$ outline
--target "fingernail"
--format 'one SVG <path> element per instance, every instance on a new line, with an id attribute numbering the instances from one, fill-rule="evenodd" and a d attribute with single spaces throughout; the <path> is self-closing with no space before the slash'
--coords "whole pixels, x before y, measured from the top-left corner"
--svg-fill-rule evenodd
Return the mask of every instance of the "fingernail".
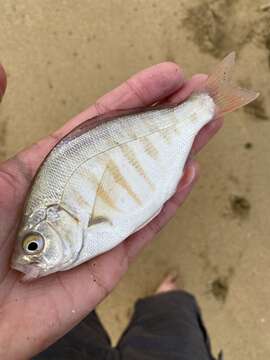
<path id="1" fill-rule="evenodd" d="M 181 188 L 182 190 L 191 185 L 196 177 L 197 167 L 196 163 L 193 161 L 191 161 L 186 167 L 184 171 L 184 174 L 181 180 Z"/>

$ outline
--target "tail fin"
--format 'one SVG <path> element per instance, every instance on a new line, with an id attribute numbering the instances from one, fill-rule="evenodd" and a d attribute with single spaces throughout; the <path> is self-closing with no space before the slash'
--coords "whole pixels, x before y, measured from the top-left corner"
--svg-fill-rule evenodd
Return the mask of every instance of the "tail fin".
<path id="1" fill-rule="evenodd" d="M 251 90 L 243 89 L 231 83 L 231 76 L 232 72 L 235 62 L 235 52 L 232 52 L 218 65 L 212 74 L 208 78 L 204 88 L 214 100 L 217 106 L 219 115 L 220 114 L 231 112 L 251 102 L 256 99 L 259 95 L 259 93 Z"/>

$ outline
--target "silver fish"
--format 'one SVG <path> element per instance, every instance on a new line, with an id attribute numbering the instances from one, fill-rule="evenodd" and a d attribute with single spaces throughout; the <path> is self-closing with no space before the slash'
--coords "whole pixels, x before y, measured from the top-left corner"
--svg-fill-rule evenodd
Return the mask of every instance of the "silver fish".
<path id="1" fill-rule="evenodd" d="M 19 231 L 11 266 L 25 274 L 24 279 L 29 280 L 55 272 L 70 269 L 114 247 L 151 220 L 159 213 L 163 205 L 174 193 L 183 173 L 183 169 L 195 137 L 201 128 L 213 119 L 216 113 L 223 114 L 234 110 L 254 100 L 259 94 L 230 84 L 230 75 L 235 59 L 234 52 L 223 60 L 199 91 L 195 93 L 182 104 L 165 108 L 152 108 L 145 111 L 125 113 L 118 112 L 86 121 L 61 140 L 51 151 L 39 169 L 26 202 L 23 219 Z"/>

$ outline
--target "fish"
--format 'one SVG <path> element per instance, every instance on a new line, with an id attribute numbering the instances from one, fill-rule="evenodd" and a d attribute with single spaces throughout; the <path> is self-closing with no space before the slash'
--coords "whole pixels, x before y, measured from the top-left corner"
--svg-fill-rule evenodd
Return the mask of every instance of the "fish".
<path id="1" fill-rule="evenodd" d="M 254 91 L 240 88 L 232 83 L 231 76 L 235 61 L 235 53 L 231 53 L 220 63 L 208 77 L 204 84 L 185 101 L 175 105 L 153 106 L 146 109 L 120 110 L 88 120 L 78 126 L 56 144 L 39 167 L 26 201 L 11 262 L 11 267 L 23 273 L 22 281 L 28 281 L 60 271 L 66 271 L 112 249 L 152 220 L 161 210 L 164 204 L 175 192 L 180 180 L 194 140 L 200 129 L 216 117 L 233 111 L 256 99 L 259 94 Z"/>

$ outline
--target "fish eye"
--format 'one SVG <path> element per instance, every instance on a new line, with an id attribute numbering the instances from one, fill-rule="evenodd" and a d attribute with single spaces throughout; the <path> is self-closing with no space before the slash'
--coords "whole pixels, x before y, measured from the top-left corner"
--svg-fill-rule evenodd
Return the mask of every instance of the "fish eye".
<path id="1" fill-rule="evenodd" d="M 23 246 L 24 251 L 28 254 L 37 254 L 43 250 L 45 243 L 44 238 L 39 234 L 28 234 L 24 239 L 22 244 Z"/>

